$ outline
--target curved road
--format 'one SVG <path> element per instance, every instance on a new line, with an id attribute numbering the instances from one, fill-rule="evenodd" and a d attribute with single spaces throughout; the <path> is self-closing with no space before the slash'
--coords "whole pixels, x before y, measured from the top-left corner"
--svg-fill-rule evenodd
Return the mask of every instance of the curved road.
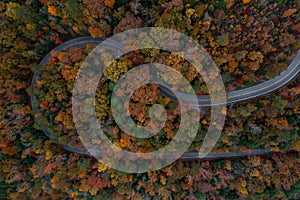
<path id="1" fill-rule="evenodd" d="M 227 103 L 232 103 L 246 100 L 261 96 L 274 91 L 279 88 L 287 84 L 299 74 L 300 70 L 300 49 L 295 58 L 285 71 L 275 78 L 260 84 L 247 88 L 231 92 L 228 94 Z M 221 153 L 212 153 L 208 154 L 205 158 L 200 158 L 198 152 L 192 152 L 186 153 L 182 155 L 181 159 L 186 160 L 202 159 L 207 160 L 230 159 L 256 155 L 266 155 L 271 154 L 276 152 L 271 150 L 255 149 L 250 152 L 234 153 L 227 152 Z M 54 50 L 63 51 L 67 51 L 71 47 L 77 46 L 78 47 L 88 44 L 98 44 L 104 41 L 104 39 L 100 38 L 83 37 L 81 38 L 73 39 L 55 48 Z M 201 107 L 208 107 L 214 105 L 226 104 L 225 103 L 211 102 L 208 95 L 198 96 L 198 101 L 194 102 L 191 102 L 193 105 Z M 174 100 L 178 100 L 174 95 L 174 93 L 178 93 L 188 101 L 189 101 L 189 95 L 174 91 L 171 91 L 161 86 L 160 89 L 161 94 Z M 107 47 L 115 51 L 122 52 L 122 47 L 119 42 L 114 41 L 110 40 L 106 43 Z M 80 149 L 75 149 L 68 146 L 63 146 L 63 148 L 69 151 L 82 154 L 88 155 L 87 151 Z M 40 63 L 41 67 L 47 63 L 51 57 L 51 53 L 48 53 L 42 60 Z M 30 97 L 32 109 L 35 111 L 37 108 L 33 104 L 36 97 L 32 96 Z M 43 132 L 50 138 L 50 132 L 45 129 Z M 35 83 L 36 79 L 36 75 L 34 75 L 32 79 L 31 84 Z"/>
<path id="2" fill-rule="evenodd" d="M 197 101 L 192 101 L 190 95 L 179 92 L 172 90 L 172 92 L 168 89 L 166 87 L 160 86 L 160 90 L 161 94 L 173 100 L 177 99 L 175 95 L 176 94 L 182 98 L 189 102 L 195 106 L 202 107 L 208 107 L 214 105 L 230 104 L 231 103 L 242 101 L 258 97 L 272 92 L 276 90 L 285 85 L 293 79 L 299 74 L 300 70 L 300 49 L 295 57 L 295 58 L 285 71 L 284 71 L 278 76 L 272 79 L 257 85 L 252 86 L 244 89 L 233 91 L 228 94 L 226 102 L 211 102 L 208 95 L 197 96 Z"/>

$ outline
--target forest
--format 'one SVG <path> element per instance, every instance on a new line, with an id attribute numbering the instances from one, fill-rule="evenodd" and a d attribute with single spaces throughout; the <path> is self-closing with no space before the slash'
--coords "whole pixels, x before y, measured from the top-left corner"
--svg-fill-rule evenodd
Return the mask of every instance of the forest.
<path id="1" fill-rule="evenodd" d="M 25 0 L 1 0 L 0 5 L 0 158 L 0 199 L 185 199 L 189 200 L 204 199 L 300 199 L 300 82 L 299 75 L 286 85 L 271 93 L 250 100 L 229 104 L 223 112 L 226 117 L 221 135 L 211 153 L 250 153 L 256 150 L 265 150 L 273 152 L 265 155 L 255 155 L 238 158 L 178 160 L 166 167 L 159 170 L 146 173 L 129 174 L 115 170 L 87 154 L 77 134 L 72 115 L 72 88 L 82 62 L 99 42 L 92 40 L 79 45 L 75 42 L 66 49 L 59 49 L 60 45 L 77 38 L 107 38 L 127 30 L 144 27 L 160 27 L 175 30 L 188 36 L 202 45 L 220 70 L 226 92 L 230 92 L 253 86 L 275 78 L 285 71 L 295 58 L 300 46 L 300 3 L 296 0 L 202 0 L 143 0 Z M 113 89 L 122 76 L 134 67 L 144 63 L 159 63 L 171 66 L 190 82 L 198 97 L 210 93 L 205 83 L 190 63 L 180 55 L 153 48 L 139 50 L 124 54 L 106 68 L 95 95 L 95 107 L 97 119 L 112 142 L 122 148 L 133 152 L 142 153 L 159 149 L 170 143 L 175 136 L 180 124 L 180 111 L 178 103 L 161 94 L 159 84 L 149 84 L 139 88 L 132 94 L 129 105 L 131 118 L 141 127 L 149 124 L 149 109 L 152 104 L 161 104 L 166 110 L 168 120 L 159 134 L 147 139 L 134 138 L 120 129 L 113 120 L 110 101 Z M 198 133 L 187 152 L 198 152 L 200 148 L 211 120 L 209 109 L 204 109 L 199 122 Z M 173 88 L 177 89 L 178 77 L 171 77 Z M 155 37 L 146 36 L 144 42 L 155 41 Z M 159 118 L 161 113 L 153 113 Z"/>

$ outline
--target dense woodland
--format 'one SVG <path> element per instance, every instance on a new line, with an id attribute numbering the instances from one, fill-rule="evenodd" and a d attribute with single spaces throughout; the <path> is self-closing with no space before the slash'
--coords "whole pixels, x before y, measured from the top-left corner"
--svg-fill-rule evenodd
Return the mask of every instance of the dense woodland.
<path id="1" fill-rule="evenodd" d="M 66 145 L 75 148 L 81 145 L 77 137 L 72 118 L 70 99 L 72 85 L 81 62 L 92 49 L 93 45 L 71 48 L 66 52 L 52 51 L 52 58 L 43 66 L 38 66 L 42 58 L 54 48 L 71 39 L 87 36 L 105 38 L 129 29 L 153 26 L 174 29 L 191 37 L 203 45 L 220 69 L 227 91 L 232 91 L 254 85 L 273 78 L 285 70 L 294 57 L 300 46 L 299 34 L 300 26 L 299 10 L 300 6 L 298 1 L 279 0 L 216 0 L 208 1 L 188 0 L 158 1 L 148 0 L 144 1 L 86 0 L 37 0 L 17 1 L 1 0 L 0 5 L 0 142 L 0 198 L 7 199 L 256 199 L 300 199 L 300 89 L 299 76 L 288 85 L 271 94 L 245 102 L 228 105 L 224 129 L 213 152 L 250 152 L 254 149 L 267 149 L 279 152 L 271 155 L 211 161 L 198 161 L 184 162 L 179 160 L 167 167 L 158 171 L 140 174 L 127 174 L 110 169 L 94 158 L 65 150 L 61 145 Z M 96 106 L 97 116 L 100 122 L 111 121 L 109 94 L 121 75 L 138 64 L 157 61 L 172 66 L 179 71 L 190 81 L 198 95 L 208 94 L 206 86 L 193 69 L 182 57 L 155 49 L 148 49 L 125 55 L 108 67 L 104 74 L 106 81 L 99 84 Z M 178 125 L 178 104 L 160 95 L 157 85 L 153 84 L 138 89 L 132 96 L 131 107 L 131 115 L 137 124 L 144 125 L 148 123 L 148 107 L 155 102 L 164 105 L 168 110 L 169 119 L 161 133 L 147 141 L 140 141 L 125 134 L 112 122 L 106 130 L 112 141 L 123 148 L 139 152 L 145 145 L 147 151 L 163 147 L 175 136 Z M 199 149 L 210 120 L 209 110 L 202 117 L 199 123 L 199 133 L 189 149 L 193 151 Z M 37 81 L 31 85 L 32 74 L 39 75 Z M 36 96 L 36 101 L 31 105 L 30 96 Z M 44 134 L 45 128 L 50 134 L 50 138 Z"/>

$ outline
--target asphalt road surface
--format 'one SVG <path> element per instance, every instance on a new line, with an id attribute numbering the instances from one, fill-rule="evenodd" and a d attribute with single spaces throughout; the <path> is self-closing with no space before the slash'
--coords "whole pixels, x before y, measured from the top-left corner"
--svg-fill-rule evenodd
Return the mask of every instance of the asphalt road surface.
<path id="1" fill-rule="evenodd" d="M 300 70 L 300 49 L 295 58 L 285 71 L 275 78 L 257 85 L 243 89 L 234 91 L 229 93 L 228 95 L 226 104 L 234 103 L 236 102 L 243 101 L 261 96 L 272 92 L 285 85 L 295 78 L 299 74 Z M 231 159 L 257 155 L 266 155 L 276 153 L 276 151 L 259 149 L 255 149 L 249 152 L 235 153 L 228 152 L 220 153 L 211 153 L 204 157 L 206 158 L 201 158 L 197 152 L 189 152 L 182 155 L 181 159 L 186 160 L 200 160 L 198 159 L 207 160 Z M 104 41 L 104 38 L 99 38 L 83 37 L 81 38 L 73 39 L 55 48 L 54 50 L 63 51 L 67 51 L 71 47 L 79 47 L 83 46 L 87 44 L 98 44 Z M 213 105 L 219 105 L 223 103 L 211 102 L 209 96 L 205 95 L 196 97 L 199 99 L 195 102 L 191 102 L 188 94 L 184 94 L 179 92 L 181 96 L 185 98 L 189 102 L 195 106 L 204 107 L 209 107 Z M 177 100 L 174 94 L 178 92 L 169 90 L 164 87 L 160 87 L 160 91 L 162 95 L 168 97 L 173 100 Z M 122 52 L 122 45 L 115 41 L 110 40 L 107 44 L 107 47 L 118 52 Z M 83 149 L 78 149 L 72 148 L 68 146 L 63 145 L 62 147 L 67 150 L 73 152 L 89 155 L 87 151 Z M 41 67 L 47 63 L 51 57 L 51 53 L 48 53 L 42 60 L 40 64 Z M 33 110 L 38 109 L 32 105 L 35 100 L 35 96 L 31 96 L 31 105 Z M 50 131 L 49 133 L 46 129 L 42 131 L 49 137 L 51 137 Z M 35 83 L 37 77 L 34 75 L 31 82 L 32 84 Z"/>

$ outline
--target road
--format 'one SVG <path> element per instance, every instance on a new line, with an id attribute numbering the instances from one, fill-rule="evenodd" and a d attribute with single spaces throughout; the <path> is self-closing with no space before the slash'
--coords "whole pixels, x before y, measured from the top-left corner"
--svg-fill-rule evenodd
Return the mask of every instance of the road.
<path id="1" fill-rule="evenodd" d="M 252 86 L 244 89 L 233 91 L 227 94 L 227 100 L 223 103 L 225 104 L 229 104 L 233 103 L 247 100 L 255 98 L 272 92 L 287 84 L 292 80 L 299 74 L 300 70 L 300 49 L 295 58 L 285 71 L 284 71 L 278 76 L 272 79 L 257 85 Z M 176 100 L 176 93 L 182 98 L 195 106 L 202 107 L 209 107 L 213 105 L 219 105 L 223 104 L 221 101 L 221 103 L 215 102 L 211 102 L 208 95 L 197 96 L 197 101 L 191 101 L 191 96 L 187 94 L 183 94 L 183 93 L 172 90 L 172 92 L 168 89 L 164 87 L 160 87 L 160 91 L 162 95 L 168 97 L 173 100 Z"/>
<path id="2" fill-rule="evenodd" d="M 261 96 L 272 92 L 285 85 L 295 78 L 299 74 L 300 70 L 300 49 L 295 58 L 285 71 L 275 78 L 260 84 L 247 88 L 228 93 L 227 104 L 243 101 Z M 276 153 L 276 152 L 271 150 L 255 149 L 250 152 L 234 153 L 229 152 L 223 153 L 212 153 L 208 154 L 205 158 L 201 158 L 198 153 L 192 152 L 186 153 L 182 155 L 181 160 L 209 160 L 228 159 L 239 158 L 247 156 L 262 155 L 266 155 Z M 83 46 L 87 44 L 98 44 L 104 41 L 104 39 L 100 38 L 83 37 L 81 38 L 73 39 L 55 48 L 54 50 L 63 51 L 67 51 L 71 47 L 77 46 L 78 47 Z M 203 107 L 208 107 L 214 105 L 220 105 L 221 103 L 210 102 L 209 96 L 205 95 L 198 97 L 198 101 L 194 102 L 190 102 L 190 98 L 189 95 L 180 93 L 180 96 L 186 97 L 184 98 L 191 103 L 196 106 Z M 117 51 L 121 51 L 122 47 L 118 42 L 111 41 L 107 43 L 107 47 L 113 50 Z M 160 87 L 160 91 L 162 95 L 170 98 L 176 100 L 177 98 L 167 89 L 163 87 Z M 72 152 L 88 155 L 89 153 L 81 149 L 77 149 L 66 146 L 61 146 L 65 149 Z M 51 53 L 48 53 L 42 60 L 40 63 L 41 67 L 47 63 L 51 57 Z M 35 100 L 35 96 L 30 97 L 32 109 L 35 111 L 37 108 L 32 105 Z M 43 132 L 50 138 L 50 132 L 45 129 Z M 33 84 L 36 80 L 36 76 L 34 75 L 31 82 Z M 171 92 L 177 93 L 175 90 Z"/>

